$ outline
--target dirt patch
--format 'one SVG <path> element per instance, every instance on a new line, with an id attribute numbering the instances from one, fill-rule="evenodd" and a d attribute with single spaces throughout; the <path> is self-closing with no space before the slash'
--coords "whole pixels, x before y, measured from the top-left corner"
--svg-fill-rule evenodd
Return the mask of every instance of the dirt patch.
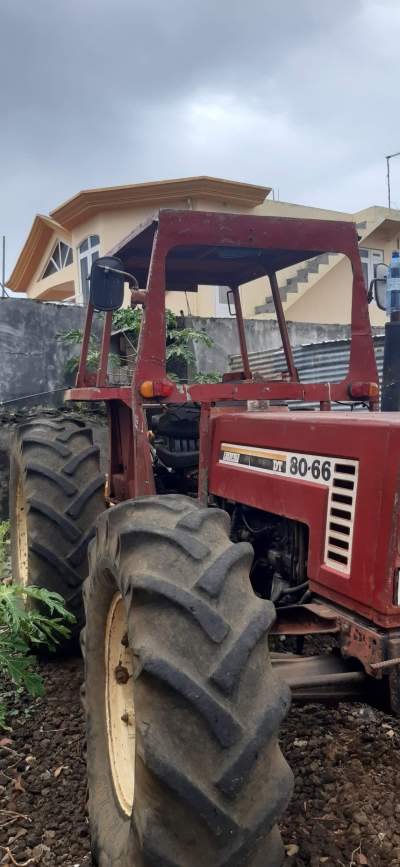
<path id="1" fill-rule="evenodd" d="M 286 860 L 285 865 L 318 867 L 323 864 L 327 867 L 367 865 L 375 867 L 400 865 L 400 762 L 398 721 L 366 705 L 341 704 L 333 708 L 311 705 L 293 708 L 284 728 L 282 741 L 284 752 L 295 773 L 296 782 L 294 795 L 282 826 L 285 842 L 299 846 L 299 852 Z"/>
<path id="2" fill-rule="evenodd" d="M 383 713 L 363 705 L 341 704 L 333 708 L 311 705 L 293 708 L 283 732 L 283 749 L 296 775 L 295 793 L 282 825 L 283 838 L 293 854 L 285 859 L 285 867 L 359 867 L 400 867 L 400 740 L 397 721 Z M 79 696 L 83 665 L 79 658 L 41 665 L 46 685 L 46 696 L 36 701 L 28 714 L 29 702 L 20 698 L 13 723 L 13 732 L 0 739 L 0 863 L 11 866 L 13 862 L 7 851 L 7 846 L 15 861 L 22 863 L 32 858 L 31 864 L 70 867 L 92 867 L 85 807 L 86 789 L 84 754 L 84 728 Z"/>
<path id="3" fill-rule="evenodd" d="M 89 867 L 91 863 L 86 808 L 86 786 L 84 752 L 84 726 L 80 700 L 80 688 L 82 677 L 82 659 L 72 659 L 54 663 L 43 663 L 41 667 L 46 687 L 45 698 L 36 700 L 29 714 L 30 701 L 21 698 L 16 709 L 20 713 L 14 719 L 13 732 L 0 738 L 0 843 L 4 859 L 1 864 L 13 865 L 10 851 L 15 861 L 22 863 L 32 858 L 32 864 Z"/>

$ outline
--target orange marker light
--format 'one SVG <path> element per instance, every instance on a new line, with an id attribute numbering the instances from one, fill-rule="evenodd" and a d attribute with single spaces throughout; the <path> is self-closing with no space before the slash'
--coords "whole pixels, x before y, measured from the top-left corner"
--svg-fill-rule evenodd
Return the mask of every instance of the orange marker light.
<path id="1" fill-rule="evenodd" d="M 168 380 L 162 380 L 150 381 L 151 380 L 142 382 L 139 388 L 139 392 L 144 399 L 163 397 L 169 397 L 173 390 L 173 384 Z"/>
<path id="2" fill-rule="evenodd" d="M 139 391 L 142 397 L 147 398 L 149 398 L 154 397 L 153 382 L 154 381 L 143 381 L 139 387 Z"/>
<path id="3" fill-rule="evenodd" d="M 379 396 L 379 387 L 377 383 L 371 382 L 354 382 L 349 385 L 349 393 L 352 398 L 367 399 L 377 399 Z"/>

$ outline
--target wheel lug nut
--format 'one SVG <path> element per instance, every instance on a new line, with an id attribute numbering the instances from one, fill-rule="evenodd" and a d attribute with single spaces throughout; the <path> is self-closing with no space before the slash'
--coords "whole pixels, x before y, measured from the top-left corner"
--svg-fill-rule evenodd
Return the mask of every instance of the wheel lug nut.
<path id="1" fill-rule="evenodd" d="M 129 634 L 125 633 L 121 641 L 121 645 L 128 649 L 129 646 L 129 642 L 128 635 Z"/>
<path id="2" fill-rule="evenodd" d="M 128 670 L 125 666 L 118 665 L 115 670 L 115 678 L 118 684 L 124 685 L 128 682 L 130 676 Z"/>
<path id="3" fill-rule="evenodd" d="M 133 726 L 134 724 L 134 717 L 133 713 L 131 713 L 125 712 L 121 717 L 121 721 L 125 723 L 126 725 Z"/>

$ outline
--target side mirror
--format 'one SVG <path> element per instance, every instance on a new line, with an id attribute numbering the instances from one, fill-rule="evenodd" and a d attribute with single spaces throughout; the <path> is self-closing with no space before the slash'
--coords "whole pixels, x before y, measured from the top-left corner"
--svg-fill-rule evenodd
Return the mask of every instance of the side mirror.
<path id="1" fill-rule="evenodd" d="M 368 298 L 369 303 L 374 299 L 379 309 L 386 311 L 386 293 L 388 266 L 384 263 L 379 263 L 374 266 L 374 278 L 371 282 L 369 287 Z"/>
<path id="2" fill-rule="evenodd" d="M 233 317 L 236 316 L 236 311 L 235 307 L 233 290 L 232 289 L 228 289 L 227 294 L 227 301 L 229 313 L 229 315 Z"/>
<path id="3" fill-rule="evenodd" d="M 119 309 L 122 306 L 124 293 L 124 283 L 126 278 L 122 269 L 122 261 L 117 257 L 106 256 L 98 258 L 93 264 L 90 275 L 90 302 L 97 311 L 111 311 Z"/>

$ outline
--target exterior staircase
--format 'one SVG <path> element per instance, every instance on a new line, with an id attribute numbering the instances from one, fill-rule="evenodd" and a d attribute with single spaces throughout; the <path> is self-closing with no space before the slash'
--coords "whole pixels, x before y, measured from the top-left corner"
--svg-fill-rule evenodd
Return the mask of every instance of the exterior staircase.
<path id="1" fill-rule="evenodd" d="M 284 310 L 286 309 L 316 282 L 321 277 L 335 265 L 341 258 L 340 254 L 330 253 L 324 253 L 319 255 L 294 266 L 283 270 L 277 275 L 279 291 Z M 273 299 L 271 295 L 265 299 L 264 305 L 255 306 L 255 315 L 262 314 L 275 314 L 275 309 Z"/>

